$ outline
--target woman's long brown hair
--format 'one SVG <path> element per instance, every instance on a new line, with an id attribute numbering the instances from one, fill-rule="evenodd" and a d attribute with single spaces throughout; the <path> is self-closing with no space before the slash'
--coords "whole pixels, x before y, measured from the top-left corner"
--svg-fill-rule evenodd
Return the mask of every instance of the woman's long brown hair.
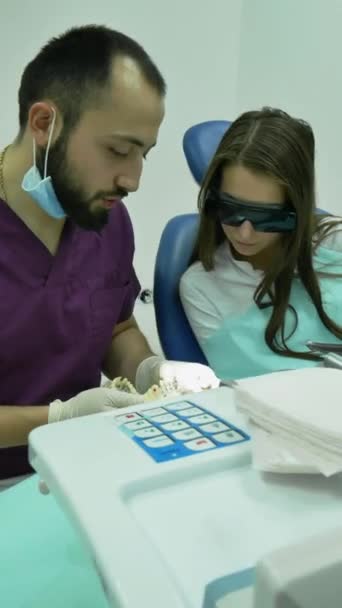
<path id="1" fill-rule="evenodd" d="M 274 179 L 283 187 L 287 203 L 293 207 L 297 214 L 297 226 L 293 232 L 282 235 L 279 249 L 273 258 L 254 294 L 254 300 L 259 307 L 272 306 L 271 317 L 265 331 L 265 341 L 271 350 L 280 355 L 317 361 L 317 356 L 308 352 L 296 352 L 288 348 L 286 341 L 289 337 L 285 335 L 285 316 L 288 309 L 293 310 L 295 321 L 293 335 L 297 324 L 297 313 L 289 302 L 292 283 L 294 276 L 298 276 L 312 301 L 324 326 L 335 336 L 342 339 L 342 327 L 338 326 L 326 313 L 323 306 L 319 282 L 313 266 L 313 237 L 319 243 L 334 225 L 342 224 L 342 220 L 336 218 L 329 220 L 316 214 L 315 189 L 315 143 L 312 129 L 306 122 L 294 118 L 279 109 L 264 108 L 259 111 L 253 111 L 242 114 L 229 128 L 223 137 L 205 176 L 199 195 L 199 210 L 201 215 L 198 235 L 191 262 L 200 260 L 207 271 L 214 269 L 214 257 L 217 247 L 227 239 L 217 219 L 206 212 L 204 205 L 208 189 L 213 187 L 220 188 L 222 169 L 234 165 L 241 165 L 253 172 L 269 176 Z"/>

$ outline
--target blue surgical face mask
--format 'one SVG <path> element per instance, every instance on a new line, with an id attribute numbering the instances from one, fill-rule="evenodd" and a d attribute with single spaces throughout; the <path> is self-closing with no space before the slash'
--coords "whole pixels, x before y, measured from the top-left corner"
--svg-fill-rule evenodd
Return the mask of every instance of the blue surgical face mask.
<path id="1" fill-rule="evenodd" d="M 33 138 L 33 165 L 24 176 L 22 183 L 22 189 L 31 196 L 46 213 L 51 217 L 58 219 L 66 217 L 66 215 L 55 193 L 51 177 L 47 175 L 47 168 L 48 156 L 56 119 L 56 112 L 54 108 L 51 108 L 53 112 L 53 118 L 50 129 L 44 164 L 44 173 L 43 180 L 36 164 L 36 142 Z"/>

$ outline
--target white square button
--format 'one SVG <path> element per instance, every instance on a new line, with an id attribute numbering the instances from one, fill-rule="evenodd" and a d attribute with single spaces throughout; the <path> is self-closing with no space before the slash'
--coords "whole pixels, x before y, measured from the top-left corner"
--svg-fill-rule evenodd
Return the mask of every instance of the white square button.
<path id="1" fill-rule="evenodd" d="M 201 434 L 196 430 L 192 428 L 188 428 L 188 429 L 183 430 L 173 433 L 173 436 L 175 439 L 184 441 L 201 437 Z"/>
<path id="2" fill-rule="evenodd" d="M 153 417 L 153 423 L 157 423 L 155 422 L 162 423 L 171 422 L 178 419 L 177 418 L 177 417 L 172 414 L 168 413 L 162 415 Z"/>
<path id="3" fill-rule="evenodd" d="M 116 416 L 115 417 L 115 421 L 120 422 L 130 422 L 136 420 L 141 419 L 141 416 L 134 412 L 130 412 L 122 415 Z"/>
<path id="4" fill-rule="evenodd" d="M 164 414 L 167 414 L 167 412 L 165 409 L 161 408 L 150 408 L 152 409 L 144 410 L 142 413 L 144 417 L 150 418 Z"/>
<path id="5" fill-rule="evenodd" d="M 141 418 L 140 420 L 136 420 L 132 422 L 128 423 L 125 424 L 125 428 L 131 431 L 134 431 L 139 429 L 142 428 L 150 427 L 151 425 L 148 421 Z"/>
<path id="6" fill-rule="evenodd" d="M 165 435 L 159 435 L 161 436 L 150 438 L 152 439 L 148 439 L 143 443 L 147 446 L 153 448 L 159 448 L 174 444 L 174 441 Z"/>
<path id="7" fill-rule="evenodd" d="M 177 421 L 167 423 L 162 425 L 164 430 L 171 431 L 175 431 L 182 430 L 190 427 L 189 426 L 189 425 L 183 421 L 179 420 L 175 420 Z"/>
<path id="8" fill-rule="evenodd" d="M 214 422 L 216 420 L 215 417 L 212 416 L 208 414 L 203 414 L 198 416 L 193 417 L 188 421 L 192 423 L 193 424 L 200 425 L 205 424 L 210 422 Z"/>
<path id="9" fill-rule="evenodd" d="M 194 416 L 200 414 L 202 414 L 202 410 L 196 407 L 188 407 L 187 409 L 179 410 L 178 413 L 180 415 L 186 417 Z"/>
<path id="10" fill-rule="evenodd" d="M 233 430 L 229 430 L 229 431 L 222 432 L 212 436 L 218 442 L 223 444 L 227 444 L 232 443 L 246 439 L 242 436 L 242 435 Z"/>
<path id="11" fill-rule="evenodd" d="M 190 450 L 195 451 L 201 451 L 211 449 L 215 447 L 215 444 L 209 439 L 205 437 L 202 437 L 185 443 L 184 446 Z"/>
<path id="12" fill-rule="evenodd" d="M 201 425 L 200 429 L 204 432 L 209 433 L 217 433 L 221 431 L 229 431 L 230 427 L 226 425 L 219 421 L 215 421 L 213 422 L 205 425 Z"/>
<path id="13" fill-rule="evenodd" d="M 134 433 L 135 436 L 141 438 L 149 438 L 154 437 L 158 435 L 161 435 L 161 433 L 156 427 L 150 426 L 150 427 L 139 430 Z"/>
<path id="14" fill-rule="evenodd" d="M 167 410 L 172 411 L 177 411 L 182 410 L 186 408 L 191 407 L 191 403 L 184 401 L 180 401 L 182 402 L 173 403 L 166 406 L 165 406 Z"/>

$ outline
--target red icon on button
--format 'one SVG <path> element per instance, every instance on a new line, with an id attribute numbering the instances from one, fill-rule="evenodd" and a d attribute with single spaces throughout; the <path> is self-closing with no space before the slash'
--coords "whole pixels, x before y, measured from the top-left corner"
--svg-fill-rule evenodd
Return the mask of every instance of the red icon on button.
<path id="1" fill-rule="evenodd" d="M 184 446 L 188 449 L 194 451 L 201 451 L 210 449 L 215 448 L 215 444 L 212 441 L 205 437 L 201 437 L 201 438 L 184 443 Z"/>

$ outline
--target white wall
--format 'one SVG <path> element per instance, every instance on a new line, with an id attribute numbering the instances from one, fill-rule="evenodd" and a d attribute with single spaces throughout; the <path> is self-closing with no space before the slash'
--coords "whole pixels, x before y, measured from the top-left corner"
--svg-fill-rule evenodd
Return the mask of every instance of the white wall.
<path id="1" fill-rule="evenodd" d="M 237 108 L 239 112 L 267 105 L 279 107 L 311 123 L 316 137 L 317 151 L 317 179 L 319 206 L 338 214 L 342 215 L 342 152 L 341 148 L 342 130 L 342 0 L 244 0 L 242 13 L 239 68 L 238 73 Z"/>
<path id="2" fill-rule="evenodd" d="M 186 129 L 194 123 L 213 118 L 231 119 L 242 111 L 267 105 L 278 106 L 310 121 L 316 133 L 319 204 L 333 212 L 342 214 L 342 179 L 340 142 L 342 138 L 342 67 L 342 0 L 214 0 L 205 3 L 198 0 L 119 0 L 77 0 L 37 0 L 33 2 L 18 0 L 2 0 L 0 18 L 0 55 L 3 61 L 1 97 L 0 147 L 15 136 L 17 128 L 17 90 L 22 69 L 47 39 L 71 26 L 94 22 L 109 25 L 137 38 L 151 54 L 164 74 L 168 84 L 167 113 L 160 135 L 159 145 L 146 164 L 141 189 L 128 203 L 136 233 L 136 268 L 143 287 L 152 287 L 153 265 L 161 231 L 169 218 L 176 214 L 195 210 L 197 189 L 189 173 L 182 153 L 182 137 Z M 152 306 L 137 303 L 136 315 L 153 346 L 159 349 Z"/>
<path id="3" fill-rule="evenodd" d="M 228 119 L 234 114 L 237 73 L 240 19 L 242 0 L 214 0 L 206 3 L 195 0 L 144 0 L 95 0 L 74 1 L 66 0 L 2 0 L 0 18 L 0 57 L 2 57 L 0 147 L 16 135 L 17 127 L 17 92 L 22 69 L 47 39 L 62 32 L 68 27 L 89 23 L 101 23 L 120 30 L 136 38 L 152 56 L 168 82 L 167 113 L 158 148 L 152 152 L 145 166 L 145 174 L 140 191 L 128 202 L 136 233 L 136 268 L 143 287 L 152 287 L 153 266 L 160 234 L 168 219 L 176 214 L 190 212 L 196 208 L 197 189 L 188 171 L 182 151 L 182 136 L 187 128 L 200 121 L 216 118 Z M 158 348 L 152 305 L 137 305 L 137 318 L 150 338 L 152 345 Z"/>

